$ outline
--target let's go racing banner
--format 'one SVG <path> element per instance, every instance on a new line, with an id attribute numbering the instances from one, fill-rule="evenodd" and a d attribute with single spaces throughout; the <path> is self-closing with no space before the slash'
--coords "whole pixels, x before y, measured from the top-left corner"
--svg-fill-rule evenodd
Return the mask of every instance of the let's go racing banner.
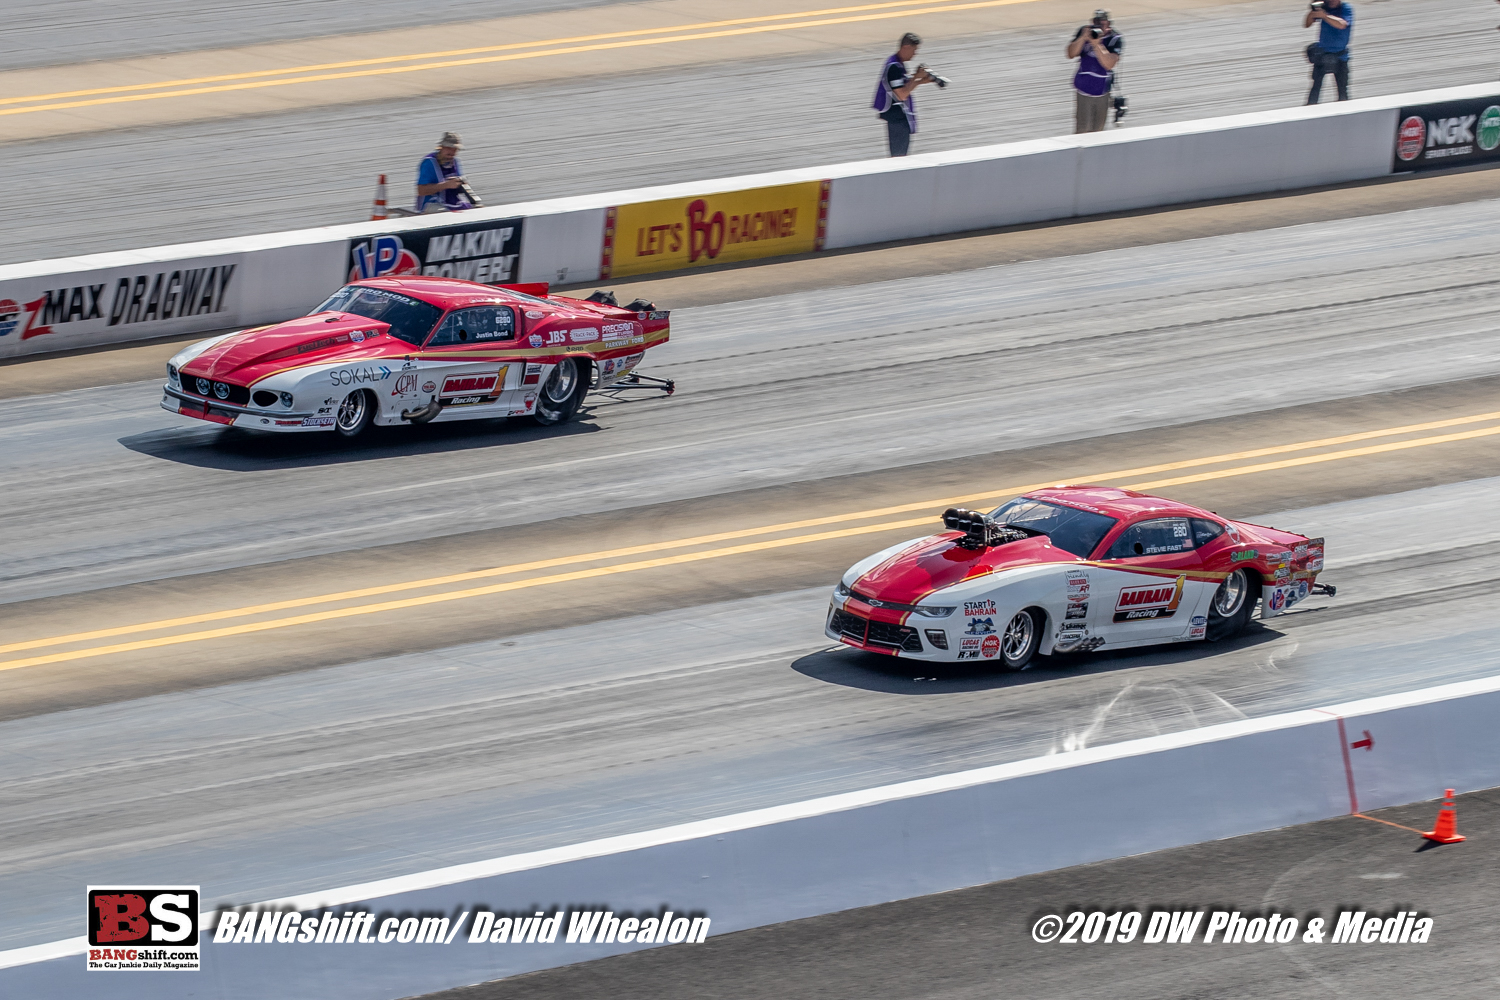
<path id="1" fill-rule="evenodd" d="M 1500 159 L 1500 93 L 1489 97 L 1452 101 L 1402 108 L 1398 115 L 1394 150 L 1393 171 L 1399 172 L 1447 167 Z"/>
<path id="2" fill-rule="evenodd" d="M 625 276 L 821 250 L 826 228 L 829 181 L 813 181 L 696 197 L 624 205 L 608 209 L 600 278 Z"/>

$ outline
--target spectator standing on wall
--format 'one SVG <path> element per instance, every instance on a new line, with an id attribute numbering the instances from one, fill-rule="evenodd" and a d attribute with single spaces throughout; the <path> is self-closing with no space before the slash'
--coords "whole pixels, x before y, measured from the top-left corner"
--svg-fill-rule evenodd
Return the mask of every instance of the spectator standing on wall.
<path id="1" fill-rule="evenodd" d="M 897 52 L 888 58 L 883 66 L 872 106 L 887 125 L 889 149 L 892 157 L 907 156 L 911 137 L 917 130 L 916 114 L 912 92 L 923 83 L 932 82 L 935 78 L 923 67 L 919 66 L 914 74 L 908 75 L 906 67 L 915 57 L 921 42 L 919 35 L 908 32 L 902 36 Z"/>
<path id="2" fill-rule="evenodd" d="M 455 211 L 473 207 L 465 193 L 461 167 L 457 155 L 462 146 L 461 137 L 455 132 L 444 132 L 435 150 L 424 157 L 419 166 L 416 190 L 416 212 Z"/>
<path id="3" fill-rule="evenodd" d="M 1113 30 L 1108 10 L 1096 10 L 1090 24 L 1080 27 L 1066 49 L 1067 58 L 1080 60 L 1072 83 L 1076 92 L 1075 133 L 1097 132 L 1105 129 L 1111 104 L 1113 73 L 1120 60 L 1123 50 L 1123 37 Z"/>
<path id="4" fill-rule="evenodd" d="M 1352 5 L 1341 0 L 1316 1 L 1310 4 L 1304 22 L 1304 27 L 1309 27 L 1316 22 L 1321 22 L 1318 42 L 1309 48 L 1308 56 L 1312 64 L 1312 85 L 1307 103 L 1313 105 L 1319 102 L 1325 76 L 1331 72 L 1335 78 L 1339 101 L 1349 100 L 1349 45 L 1354 17 Z"/>

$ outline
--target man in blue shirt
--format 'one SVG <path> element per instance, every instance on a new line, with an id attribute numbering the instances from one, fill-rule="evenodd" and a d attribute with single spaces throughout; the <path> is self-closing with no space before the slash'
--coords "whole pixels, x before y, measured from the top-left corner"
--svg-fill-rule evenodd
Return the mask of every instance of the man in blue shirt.
<path id="1" fill-rule="evenodd" d="M 1349 45 L 1354 17 L 1352 5 L 1341 0 L 1328 0 L 1311 6 L 1305 17 L 1304 27 L 1309 27 L 1316 22 L 1321 22 L 1319 40 L 1316 47 L 1309 54 L 1313 65 L 1312 84 L 1307 103 L 1313 105 L 1319 102 L 1325 75 L 1334 73 L 1339 101 L 1349 100 Z"/>
<path id="2" fill-rule="evenodd" d="M 463 191 L 463 176 L 457 153 L 461 146 L 461 136 L 452 132 L 445 132 L 439 141 L 436 150 L 424 157 L 419 166 L 416 190 L 416 212 L 455 211 L 472 208 L 472 204 Z"/>

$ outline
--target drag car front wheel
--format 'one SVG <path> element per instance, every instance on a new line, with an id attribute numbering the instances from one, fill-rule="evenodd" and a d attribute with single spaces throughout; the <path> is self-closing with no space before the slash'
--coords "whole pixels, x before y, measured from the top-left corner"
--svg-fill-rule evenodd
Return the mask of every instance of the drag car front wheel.
<path id="1" fill-rule="evenodd" d="M 1233 636 L 1241 630 L 1249 621 L 1256 598 L 1257 583 L 1242 569 L 1237 569 L 1228 574 L 1216 591 L 1210 605 L 1205 636 L 1210 641 L 1216 641 Z"/>
<path id="2" fill-rule="evenodd" d="M 577 412 L 589 387 L 589 363 L 586 359 L 564 358 L 552 371 L 539 394 L 533 419 L 544 426 L 566 422 Z"/>
<path id="3" fill-rule="evenodd" d="M 1040 615 L 1030 610 L 1024 610 L 1017 613 L 1007 624 L 1001 634 L 1001 664 L 1006 670 L 1020 671 L 1028 668 L 1040 644 L 1042 629 Z"/>
<path id="4" fill-rule="evenodd" d="M 335 421 L 335 426 L 338 433 L 345 438 L 353 438 L 361 434 L 369 425 L 373 419 L 375 404 L 370 391 L 361 389 L 353 392 L 346 396 L 339 406 Z"/>

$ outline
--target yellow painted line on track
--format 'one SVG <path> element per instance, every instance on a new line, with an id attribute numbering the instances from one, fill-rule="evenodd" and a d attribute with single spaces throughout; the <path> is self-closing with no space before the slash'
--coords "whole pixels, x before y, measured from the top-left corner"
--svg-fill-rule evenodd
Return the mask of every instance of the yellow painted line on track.
<path id="1" fill-rule="evenodd" d="M 494 45 L 353 60 L 171 80 L 152 83 L 113 86 L 0 99 L 0 105 L 5 105 L 231 81 L 377 65 L 425 59 L 439 59 L 558 45 L 566 45 L 636 37 L 680 31 L 692 31 L 813 17 L 947 3 L 951 0 L 892 0 L 888 2 L 703 22 Z M 1033 2 L 1037 0 L 1011 0 L 1016 3 Z"/>
<path id="2" fill-rule="evenodd" d="M 991 489 L 985 492 L 916 502 L 540 560 L 384 585 L 0 645 L 0 654 L 160 630 L 490 578 L 682 548 L 1012 496 L 1057 484 L 1055 479 L 1040 483 Z M 1237 461 L 1499 419 L 1500 411 L 1355 433 L 1073 478 L 1073 482 L 1103 482 Z M 671 559 L 629 563 L 593 570 L 536 578 L 512 584 L 427 596 L 188 634 L 193 638 L 171 637 L 172 641 L 191 641 L 323 620 L 554 583 L 675 564 Z M 1249 474 L 1499 434 L 1497 427 L 1195 474 L 1190 476 L 1131 484 L 1129 489 L 1145 489 Z M 807 535 L 674 557 L 676 561 L 687 562 L 922 524 L 926 518 Z M 157 639 L 144 644 L 128 643 L 77 651 L 85 656 L 147 648 Z M 51 659 L 40 657 L 0 662 L 0 670 L 78 657 L 66 652 Z"/>
<path id="3" fill-rule="evenodd" d="M 763 541 L 577 571 L 368 605 L 317 612 L 304 615 L 181 634 L 0 662 L 0 671 L 199 641 L 400 609 L 417 607 L 494 594 L 717 558 L 930 523 L 930 517 L 925 517 Z"/>
<path id="4" fill-rule="evenodd" d="M 1459 441 L 1475 439 L 1500 434 L 1500 426 L 1434 436 L 1278 461 L 1128 485 L 1127 489 L 1146 490 L 1285 469 Z"/>
<path id="5" fill-rule="evenodd" d="M 281 79 L 261 79 L 150 93 L 134 93 L 0 109 L 0 116 L 228 92 L 260 89 L 298 84 L 381 76 L 645 46 L 667 44 L 870 21 L 927 14 L 990 8 L 1034 2 L 1038 0 L 982 0 L 964 3 L 949 3 L 944 0 L 921 0 L 929 6 L 913 9 L 887 10 L 850 16 L 754 25 L 709 31 L 696 31 L 690 26 L 657 30 L 691 32 L 656 38 L 636 38 L 591 44 L 578 44 L 528 52 L 517 52 L 457 59 L 451 58 L 405 66 L 385 66 L 341 72 L 321 72 Z M 11 99 L 7 103 L 49 99 L 45 96 Z M 178 86 L 176 81 L 158 85 L 147 85 L 121 89 L 142 90 L 149 86 Z M 789 16 L 817 18 L 816 12 Z M 261 72 L 290 73 L 294 70 Z"/>

